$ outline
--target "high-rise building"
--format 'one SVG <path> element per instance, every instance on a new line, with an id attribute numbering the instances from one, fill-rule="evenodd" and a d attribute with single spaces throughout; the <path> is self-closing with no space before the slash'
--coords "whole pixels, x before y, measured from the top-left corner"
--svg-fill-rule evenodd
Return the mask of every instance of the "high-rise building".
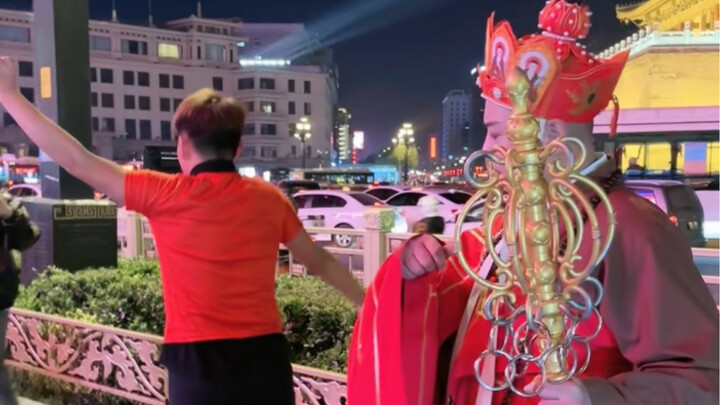
<path id="1" fill-rule="evenodd" d="M 248 113 L 243 138 L 243 151 L 238 163 L 243 166 L 253 166 L 257 171 L 280 167 L 299 167 L 302 154 L 300 141 L 288 135 L 290 128 L 305 115 L 312 125 L 312 137 L 306 142 L 308 167 L 326 162 L 329 158 L 337 90 L 337 75 L 330 51 L 319 48 L 301 24 L 255 24 L 229 19 L 210 19 L 193 16 L 168 22 L 162 28 L 130 25 L 114 21 L 89 21 L 93 144 L 99 154 L 117 160 L 141 158 L 144 147 L 150 145 L 173 145 L 172 115 L 183 98 L 195 90 L 210 87 L 245 102 Z M 34 66 L 32 37 L 34 13 L 0 10 L 0 50 L 19 59 L 18 84 L 23 94 L 33 101 L 38 94 L 38 66 Z M 0 110 L 3 120 L 0 127 L 13 125 L 11 117 Z M 9 143 L 3 135 L 0 142 Z"/>
<path id="2" fill-rule="evenodd" d="M 351 116 L 345 108 L 340 107 L 336 109 L 334 130 L 337 137 L 337 143 L 336 141 L 339 164 L 347 163 L 351 157 L 352 147 L 353 147 L 349 123 Z"/>
<path id="3" fill-rule="evenodd" d="M 443 118 L 440 153 L 441 153 L 440 159 L 445 160 L 451 160 L 451 156 L 456 157 L 463 154 L 468 141 L 470 126 L 470 96 L 462 90 L 453 90 L 448 93 L 442 103 L 443 109 Z"/>

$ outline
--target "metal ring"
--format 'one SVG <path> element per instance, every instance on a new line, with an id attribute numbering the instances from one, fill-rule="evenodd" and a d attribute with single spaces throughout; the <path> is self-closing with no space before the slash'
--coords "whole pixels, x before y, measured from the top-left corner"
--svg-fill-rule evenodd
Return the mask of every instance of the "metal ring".
<path id="1" fill-rule="evenodd" d="M 583 364 L 581 368 L 577 371 L 576 375 L 580 375 L 584 373 L 587 369 L 590 363 L 591 357 L 591 350 L 589 341 L 577 341 L 577 340 L 572 343 L 577 343 L 582 345 L 585 347 L 586 353 L 585 359 Z M 575 351 L 576 357 L 577 355 L 577 351 Z"/>
<path id="2" fill-rule="evenodd" d="M 508 366 L 505 370 L 505 376 L 507 385 L 513 393 L 521 397 L 526 398 L 530 398 L 538 395 L 547 381 L 546 374 L 546 370 L 543 362 L 539 361 L 539 359 L 533 359 L 526 362 L 531 363 L 535 363 L 540 371 L 541 380 L 540 384 L 538 384 L 533 392 L 527 393 L 523 390 L 518 389 L 513 385 L 511 380 L 508 380 L 508 372 L 510 368 L 510 363 L 509 361 Z"/>
<path id="3" fill-rule="evenodd" d="M 586 337 L 576 335 L 572 338 L 575 341 L 583 343 L 588 343 L 597 337 L 601 331 L 603 326 L 603 320 L 598 309 L 593 307 L 593 313 L 598 320 L 596 329 L 594 331 L 591 335 Z"/>
<path id="4" fill-rule="evenodd" d="M 510 362 L 511 358 L 507 353 L 503 352 L 498 352 L 494 354 L 487 350 L 482 353 L 474 363 L 473 368 L 476 379 L 482 388 L 494 392 L 498 392 L 507 389 L 509 385 L 507 381 L 503 384 L 497 387 L 492 387 L 487 385 L 482 379 L 480 367 L 483 361 L 487 356 L 492 355 L 496 356 L 499 355 L 506 358 Z M 493 375 L 493 380 L 496 381 L 495 375 Z"/>
<path id="5" fill-rule="evenodd" d="M 592 311 L 594 308 L 593 301 L 589 294 L 582 288 L 578 286 L 568 286 L 563 293 L 565 299 L 571 307 L 582 312 L 578 318 L 581 322 L 588 319 L 592 315 Z M 583 300 L 585 305 L 582 306 L 573 300 L 572 295 L 573 291 L 574 292 L 581 296 Z"/>
<path id="6" fill-rule="evenodd" d="M 509 337 L 512 333 L 510 329 L 509 325 L 499 325 L 495 324 L 489 333 L 488 350 L 494 353 L 500 352 L 504 350 L 508 343 Z M 506 329 L 505 330 L 504 338 L 502 346 L 498 347 L 497 343 L 498 333 L 501 326 Z"/>

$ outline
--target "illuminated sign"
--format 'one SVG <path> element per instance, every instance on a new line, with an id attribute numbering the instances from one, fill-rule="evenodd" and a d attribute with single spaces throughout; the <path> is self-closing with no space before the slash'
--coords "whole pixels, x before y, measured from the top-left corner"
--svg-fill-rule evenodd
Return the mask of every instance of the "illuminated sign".
<path id="1" fill-rule="evenodd" d="M 355 149 L 352 150 L 351 158 L 352 164 L 355 165 L 357 164 L 357 150 Z"/>
<path id="2" fill-rule="evenodd" d="M 40 95 L 42 99 L 50 99 L 52 96 L 52 86 L 51 67 L 41 67 L 39 72 L 40 78 Z"/>
<path id="3" fill-rule="evenodd" d="M 353 148 L 359 150 L 363 150 L 364 148 L 364 132 L 362 131 L 354 131 L 353 134 Z"/>
<path id="4" fill-rule="evenodd" d="M 430 155 L 430 159 L 436 159 L 437 157 L 437 137 L 433 136 L 430 139 L 430 145 L 429 149 Z"/>

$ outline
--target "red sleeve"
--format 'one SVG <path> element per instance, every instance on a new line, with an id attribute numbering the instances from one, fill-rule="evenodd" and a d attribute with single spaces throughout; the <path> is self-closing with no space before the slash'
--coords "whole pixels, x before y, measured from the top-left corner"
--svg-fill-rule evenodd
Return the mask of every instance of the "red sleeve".
<path id="1" fill-rule="evenodd" d="M 161 211 L 171 199 L 170 197 L 172 193 L 176 188 L 178 176 L 147 170 L 141 170 L 128 172 L 125 177 L 124 201 L 126 208 L 131 211 L 135 211 L 149 217 L 155 215 Z"/>
<path id="2" fill-rule="evenodd" d="M 286 195 L 279 191 L 278 191 L 281 201 L 282 207 L 280 211 L 284 213 L 283 217 L 282 226 L 281 244 L 286 244 L 292 241 L 300 232 L 303 228 L 303 225 L 298 216 L 294 206 Z"/>

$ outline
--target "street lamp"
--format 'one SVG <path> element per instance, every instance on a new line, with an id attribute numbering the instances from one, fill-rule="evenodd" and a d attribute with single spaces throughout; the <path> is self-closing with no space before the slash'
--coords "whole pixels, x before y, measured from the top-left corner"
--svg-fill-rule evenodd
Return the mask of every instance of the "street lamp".
<path id="1" fill-rule="evenodd" d="M 405 149 L 404 153 L 404 157 L 403 178 L 406 183 L 408 179 L 409 163 L 409 154 L 408 156 L 409 145 L 414 144 L 415 140 L 414 135 L 414 131 L 411 123 L 404 123 L 400 130 L 398 132 L 397 137 L 392 139 L 393 144 L 403 144 Z"/>
<path id="2" fill-rule="evenodd" d="M 301 144 L 302 152 L 302 168 L 305 169 L 306 165 L 306 148 L 305 143 L 311 136 L 310 129 L 311 131 L 311 125 L 307 117 L 302 117 L 299 122 L 295 126 L 295 132 L 294 137 L 300 140 Z"/>

